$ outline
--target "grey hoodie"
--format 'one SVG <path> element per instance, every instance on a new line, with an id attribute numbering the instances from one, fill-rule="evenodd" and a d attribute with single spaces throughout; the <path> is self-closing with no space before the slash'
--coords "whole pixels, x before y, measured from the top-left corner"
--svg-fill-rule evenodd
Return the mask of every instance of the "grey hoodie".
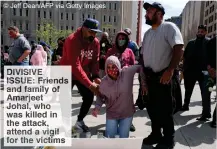
<path id="1" fill-rule="evenodd" d="M 105 65 L 105 69 L 106 75 L 102 80 L 100 86 L 99 85 L 99 90 L 101 94 L 100 96 L 97 96 L 96 103 L 96 107 L 99 108 L 104 104 L 106 104 L 106 110 L 107 116 L 106 114 L 107 119 L 121 119 L 133 116 L 135 109 L 133 99 L 133 84 L 134 76 L 136 72 L 141 72 L 142 74 L 142 66 L 138 65 L 129 66 L 129 67 L 121 69 L 121 65 L 117 57 L 115 56 L 110 56 L 106 61 Z M 110 64 L 114 64 L 118 67 L 119 71 L 119 75 L 117 79 L 118 80 L 113 80 L 108 76 L 107 71 L 107 65 Z"/>

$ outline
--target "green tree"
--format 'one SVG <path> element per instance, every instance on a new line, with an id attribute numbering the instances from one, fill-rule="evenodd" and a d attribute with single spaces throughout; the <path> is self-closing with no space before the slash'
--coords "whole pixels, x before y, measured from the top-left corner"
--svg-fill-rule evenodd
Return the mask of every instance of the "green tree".
<path id="1" fill-rule="evenodd" d="M 74 31 L 70 30 L 58 30 L 51 21 L 46 20 L 42 20 L 40 26 L 39 30 L 36 30 L 36 33 L 37 41 L 39 37 L 40 41 L 43 41 L 50 45 L 51 49 L 53 49 L 57 47 L 57 39 L 60 37 L 66 37 L 71 33 Z"/>

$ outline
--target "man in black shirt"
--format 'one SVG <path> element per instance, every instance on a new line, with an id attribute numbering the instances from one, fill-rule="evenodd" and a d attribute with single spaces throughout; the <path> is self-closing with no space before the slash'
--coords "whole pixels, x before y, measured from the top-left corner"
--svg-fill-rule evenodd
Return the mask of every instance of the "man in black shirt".
<path id="1" fill-rule="evenodd" d="M 189 109 L 190 99 L 195 85 L 198 80 L 199 84 L 201 92 L 201 96 L 203 95 L 204 81 L 204 75 L 202 72 L 202 71 L 207 70 L 206 65 L 206 58 L 207 44 L 209 40 L 210 39 L 204 36 L 207 34 L 207 29 L 205 25 L 201 25 L 198 27 L 197 38 L 190 41 L 189 42 L 186 47 L 184 53 L 183 60 L 184 58 L 183 69 L 184 81 L 185 91 L 185 95 L 184 104 L 181 110 L 184 111 L 188 111 Z M 206 115 L 206 117 L 211 117 L 211 115 Z"/>
<path id="2" fill-rule="evenodd" d="M 209 88 L 214 86 L 216 82 L 216 37 L 214 37 L 208 42 L 207 49 L 207 61 L 208 79 L 211 78 L 211 81 L 207 80 L 209 81 L 204 82 L 205 84 L 205 85 L 202 104 L 203 108 L 202 116 L 196 120 L 205 121 L 207 121 L 207 119 L 206 115 L 211 115 L 211 91 L 210 93 Z M 213 120 L 211 124 L 211 128 L 212 127 L 216 128 L 216 106 L 213 115 Z"/>

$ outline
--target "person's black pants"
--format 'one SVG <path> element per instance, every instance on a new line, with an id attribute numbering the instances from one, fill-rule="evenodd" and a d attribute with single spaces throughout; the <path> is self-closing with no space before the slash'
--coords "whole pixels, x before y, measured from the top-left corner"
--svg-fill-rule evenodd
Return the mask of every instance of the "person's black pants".
<path id="1" fill-rule="evenodd" d="M 190 103 L 190 101 L 194 87 L 197 81 L 199 82 L 199 86 L 201 91 L 201 97 L 203 97 L 204 83 L 204 76 L 202 72 L 196 73 L 192 72 L 188 72 L 184 71 L 184 79 L 185 93 L 184 106 L 187 106 L 188 107 Z"/>
<path id="2" fill-rule="evenodd" d="M 182 107 L 182 94 L 181 87 L 179 79 L 179 71 L 177 70 L 174 71 L 174 77 L 173 75 L 174 79 L 174 83 L 173 92 L 173 97 L 175 98 L 175 102 L 176 104 L 174 114 L 179 111 Z"/>
<path id="3" fill-rule="evenodd" d="M 210 117 L 211 115 L 211 92 L 209 91 L 209 87 L 213 87 L 215 83 L 211 84 L 209 84 L 209 82 L 210 76 L 208 75 L 204 75 L 204 90 L 202 100 L 202 105 L 203 109 L 202 111 L 202 115 L 206 117 L 206 116 Z"/>
<path id="4" fill-rule="evenodd" d="M 76 85 L 80 93 L 80 94 L 82 97 L 83 102 L 80 109 L 80 114 L 79 112 L 78 119 L 76 120 L 80 121 L 84 121 L 83 120 L 89 111 L 90 108 L 93 102 L 94 96 L 94 94 L 86 87 L 78 81 L 77 80 L 73 80 L 72 82 L 72 86 Z"/>
<path id="5" fill-rule="evenodd" d="M 215 123 L 216 123 L 216 115 L 217 103 L 215 109 L 213 113 L 213 118 L 212 122 Z"/>
<path id="6" fill-rule="evenodd" d="M 153 74 L 147 75 L 146 71 L 145 73 L 147 78 L 146 77 L 148 88 L 148 94 L 149 98 L 147 101 L 147 111 L 151 120 L 152 134 L 152 135 L 157 136 L 162 136 L 161 131 L 161 129 L 163 129 L 164 139 L 169 142 L 173 141 L 175 132 L 174 127 L 173 115 L 175 103 L 172 92 L 173 88 L 173 84 L 174 78 L 172 79 L 170 83 L 165 85 L 160 83 L 160 77 L 163 75 L 157 75 Z"/>

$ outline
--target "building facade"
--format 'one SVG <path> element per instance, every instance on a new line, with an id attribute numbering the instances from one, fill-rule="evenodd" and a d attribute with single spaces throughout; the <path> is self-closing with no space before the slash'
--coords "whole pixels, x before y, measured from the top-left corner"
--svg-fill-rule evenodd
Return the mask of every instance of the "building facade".
<path id="1" fill-rule="evenodd" d="M 189 1 L 186 5 L 182 12 L 182 20 L 181 31 L 185 45 L 186 46 L 189 40 L 190 40 L 196 37 L 197 29 L 200 24 L 203 24 L 204 12 L 204 7 L 205 1 Z"/>
<path id="2" fill-rule="evenodd" d="M 205 3 L 204 14 L 204 18 L 203 22 L 206 26 L 207 24 L 208 34 L 207 36 L 210 37 L 212 37 L 216 35 L 216 30 L 217 14 L 217 2 L 215 1 L 206 1 Z"/>
<path id="3" fill-rule="evenodd" d="M 182 15 L 178 16 L 175 16 L 165 20 L 166 21 L 172 22 L 176 24 L 181 31 L 182 21 Z"/>
<path id="4" fill-rule="evenodd" d="M 125 1 L 95 1 L 93 2 L 87 1 L 29 1 L 7 1 L 1 3 L 1 45 L 10 45 L 11 39 L 9 38 L 7 28 L 12 25 L 17 26 L 29 41 L 32 40 L 41 40 L 36 38 L 36 30 L 39 29 L 43 20 L 47 20 L 53 22 L 56 28 L 60 30 L 74 30 L 81 26 L 83 22 L 86 18 L 92 18 L 97 19 L 100 23 L 100 29 L 103 31 L 107 31 L 113 39 L 117 33 L 117 32 L 127 27 L 131 28 L 133 33 L 132 40 L 136 40 L 137 14 L 137 2 Z M 17 5 L 20 3 L 26 3 L 32 6 L 36 5 L 52 3 L 54 7 L 40 8 L 24 8 L 20 7 L 12 8 L 3 8 L 3 3 L 7 3 L 10 5 L 8 6 Z M 82 8 L 77 7 L 80 5 Z M 126 11 L 127 9 L 131 12 Z"/>

